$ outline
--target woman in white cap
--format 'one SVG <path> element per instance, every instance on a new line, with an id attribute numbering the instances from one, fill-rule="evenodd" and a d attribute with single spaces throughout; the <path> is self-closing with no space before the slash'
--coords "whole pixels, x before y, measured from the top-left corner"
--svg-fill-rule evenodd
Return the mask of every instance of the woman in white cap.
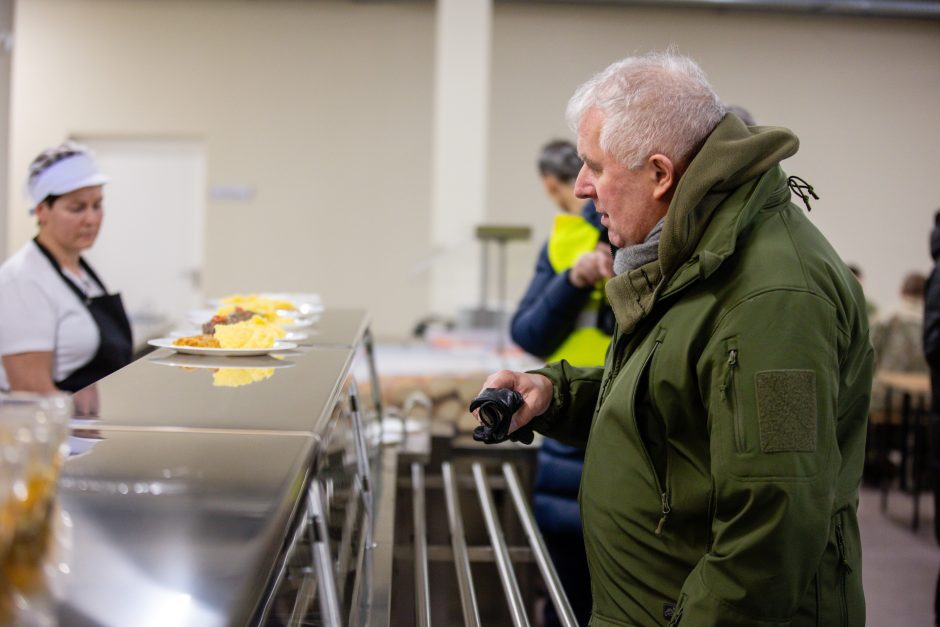
<path id="1" fill-rule="evenodd" d="M 130 362 L 133 355 L 130 326 L 119 294 L 108 294 L 105 286 L 80 254 L 94 244 L 102 222 L 103 185 L 110 180 L 100 173 L 87 149 L 75 143 L 67 142 L 41 153 L 30 165 L 27 187 L 31 205 L 30 212 L 37 217 L 38 235 L 0 266 L 0 389 L 45 392 L 60 390 L 72 392 L 82 389 Z"/>

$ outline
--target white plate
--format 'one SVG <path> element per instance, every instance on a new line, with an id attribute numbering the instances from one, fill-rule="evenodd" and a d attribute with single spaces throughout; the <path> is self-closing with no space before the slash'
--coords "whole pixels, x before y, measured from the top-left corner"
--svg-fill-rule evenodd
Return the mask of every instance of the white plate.
<path id="1" fill-rule="evenodd" d="M 310 318 L 295 318 L 294 322 L 282 324 L 278 325 L 286 331 L 295 331 L 299 329 L 307 328 L 313 325 L 315 320 Z"/>
<path id="2" fill-rule="evenodd" d="M 233 357 L 238 356 L 252 356 L 272 354 L 293 349 L 297 347 L 297 343 L 289 342 L 277 341 L 274 347 L 270 348 L 247 348 L 233 349 L 180 346 L 174 345 L 174 338 L 160 338 L 148 341 L 148 344 L 160 348 L 165 348 L 182 354 L 195 355 L 207 355 L 219 357 L 229 356 Z"/>

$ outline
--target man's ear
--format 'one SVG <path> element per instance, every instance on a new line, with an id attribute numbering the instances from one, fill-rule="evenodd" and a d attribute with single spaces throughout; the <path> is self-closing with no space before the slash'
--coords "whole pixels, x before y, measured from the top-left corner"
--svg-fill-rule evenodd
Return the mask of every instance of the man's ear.
<path id="1" fill-rule="evenodd" d="M 649 157 L 647 162 L 648 168 L 653 184 L 653 198 L 658 201 L 667 199 L 674 189 L 677 179 L 677 172 L 673 161 L 665 155 L 657 153 Z"/>

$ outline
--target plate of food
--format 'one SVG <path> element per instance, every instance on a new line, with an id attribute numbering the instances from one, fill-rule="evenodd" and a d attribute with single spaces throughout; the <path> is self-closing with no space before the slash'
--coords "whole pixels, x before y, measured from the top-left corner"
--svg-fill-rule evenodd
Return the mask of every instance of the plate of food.
<path id="1" fill-rule="evenodd" d="M 276 310 L 261 312 L 244 308 L 238 305 L 223 305 L 217 309 L 202 309 L 192 310 L 187 316 L 188 322 L 202 328 L 204 334 L 212 334 L 215 326 L 231 324 L 251 319 L 256 316 L 260 317 L 273 324 L 277 325 L 286 331 L 293 331 L 311 326 L 318 318 L 317 316 L 309 317 L 296 317 L 287 312 Z"/>
<path id="2" fill-rule="evenodd" d="M 324 309 L 319 295 L 314 293 L 268 292 L 240 294 L 233 294 L 220 298 L 209 300 L 210 305 L 216 308 L 227 306 L 237 306 L 247 309 L 262 310 L 260 311 L 274 310 L 285 316 L 302 318 L 321 313 Z"/>
<path id="3" fill-rule="evenodd" d="M 293 331 L 288 332 L 286 330 L 284 335 L 278 338 L 278 340 L 288 342 L 300 342 L 309 339 L 309 334 L 305 332 Z M 194 336 L 202 334 L 201 330 L 193 328 L 187 329 L 178 329 L 170 332 L 168 337 L 175 339 L 187 336 Z"/>
<path id="4" fill-rule="evenodd" d="M 153 346 L 173 350 L 179 353 L 194 355 L 233 356 L 253 356 L 278 353 L 296 348 L 297 343 L 280 340 L 286 333 L 281 327 L 268 321 L 260 316 L 254 316 L 249 319 L 229 324 L 218 324 L 210 329 L 205 329 L 199 334 L 174 338 L 160 338 L 147 342 Z"/>
<path id="5" fill-rule="evenodd" d="M 226 348 L 214 344 L 208 339 L 213 336 L 188 336 L 179 338 L 161 338 L 149 340 L 148 344 L 155 347 L 169 349 L 185 355 L 207 355 L 217 357 L 243 357 L 275 354 L 297 348 L 297 344 L 293 342 L 277 341 L 270 347 L 248 347 Z"/>

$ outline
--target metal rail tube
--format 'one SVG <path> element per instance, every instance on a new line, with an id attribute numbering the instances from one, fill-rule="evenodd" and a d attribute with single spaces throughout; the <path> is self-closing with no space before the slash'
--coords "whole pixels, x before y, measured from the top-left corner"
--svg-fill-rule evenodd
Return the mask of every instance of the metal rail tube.
<path id="1" fill-rule="evenodd" d="M 352 482 L 351 492 L 346 502 L 347 507 L 341 532 L 336 563 L 337 583 L 337 598 L 345 598 L 345 587 L 352 557 L 353 543 L 351 539 L 359 515 L 360 501 L 360 485 L 356 482 Z M 363 516 L 360 536 L 365 536 L 366 525 L 371 522 Z M 360 538 L 361 543 L 365 538 Z"/>
<path id="2" fill-rule="evenodd" d="M 414 550 L 415 602 L 415 618 L 417 627 L 430 627 L 430 600 L 427 555 L 427 537 L 425 513 L 425 495 L 423 467 L 418 463 L 411 463 L 413 506 Z"/>
<path id="3" fill-rule="evenodd" d="M 537 526 L 518 477 L 511 464 L 503 463 L 502 468 L 514 504 L 527 536 L 536 561 L 554 605 L 561 623 L 565 627 L 578 627 L 578 623 L 553 564 L 550 558 L 542 536 Z"/>
<path id="4" fill-rule="evenodd" d="M 382 449 L 379 469 L 374 487 L 376 500 L 374 544 L 363 546 L 362 572 L 368 572 L 368 577 L 357 577 L 352 598 L 357 600 L 351 609 L 349 627 L 391 627 L 391 594 L 394 560 L 394 548 L 395 536 L 394 523 L 396 504 L 396 480 L 398 469 L 398 451 L 392 447 Z"/>
<path id="5" fill-rule="evenodd" d="M 308 520 L 306 508 L 300 514 L 299 521 L 296 527 L 286 550 L 283 562 L 279 568 L 277 574 L 271 587 L 272 592 L 267 597 L 258 624 L 264 624 L 273 609 L 273 605 L 276 597 L 276 592 L 280 587 L 285 578 L 289 577 L 290 562 L 294 555 L 308 529 Z"/>
<path id="6" fill-rule="evenodd" d="M 470 627 L 480 627 L 479 611 L 472 579 L 472 574 L 458 495 L 457 485 L 452 466 L 449 462 L 443 462 L 442 467 L 442 473 L 451 543 L 465 626 Z"/>
<path id="7" fill-rule="evenodd" d="M 497 567 L 506 595 L 513 623 L 517 627 L 528 627 L 529 623 L 519 587 L 515 575 L 503 533 L 495 512 L 495 506 L 492 495 L 486 476 L 480 463 L 473 463 L 472 469 L 478 494 L 486 525 L 495 554 Z"/>
<path id="8" fill-rule="evenodd" d="M 340 627 L 342 624 L 340 607 L 337 595 L 328 536 L 322 502 L 319 480 L 314 479 L 308 492 L 308 503 L 311 517 L 310 526 L 312 559 L 316 573 L 318 586 L 317 588 L 322 622 L 326 627 Z"/>

